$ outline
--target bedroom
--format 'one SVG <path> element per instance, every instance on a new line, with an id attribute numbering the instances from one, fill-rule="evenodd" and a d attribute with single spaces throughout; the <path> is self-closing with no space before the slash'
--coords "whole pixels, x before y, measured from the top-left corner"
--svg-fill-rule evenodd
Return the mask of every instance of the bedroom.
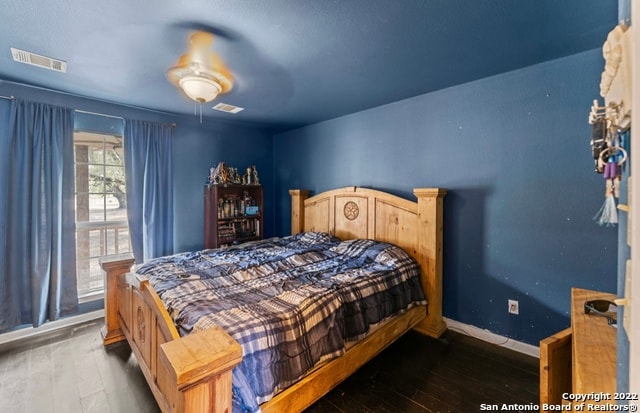
<path id="1" fill-rule="evenodd" d="M 527 32 L 537 33 L 528 49 L 504 38 L 507 34 L 518 37 L 527 13 L 515 10 L 518 28 L 508 24 L 509 16 L 500 14 L 511 2 L 489 2 L 489 10 L 466 10 L 463 3 L 439 10 L 443 26 L 469 29 L 430 35 L 439 40 L 431 54 L 418 59 L 425 78 L 441 78 L 438 88 L 420 93 L 375 85 L 395 98 L 375 104 L 337 113 L 344 106 L 361 104 L 353 95 L 360 73 L 347 62 L 337 67 L 351 70 L 334 84 L 316 84 L 314 76 L 301 83 L 279 82 L 283 71 L 299 71 L 337 57 L 331 54 L 342 40 L 332 36 L 319 57 L 303 53 L 307 47 L 303 22 L 297 26 L 300 43 L 293 45 L 276 36 L 272 40 L 283 43 L 269 51 L 275 55 L 301 54 L 305 59 L 292 68 L 267 64 L 262 47 L 243 44 L 245 33 L 235 33 L 236 26 L 226 23 L 264 70 L 281 89 L 254 82 L 256 106 L 232 99 L 234 91 L 218 99 L 247 108 L 231 120 L 208 109 L 201 124 L 192 107 L 166 80 L 164 73 L 186 47 L 186 31 L 173 29 L 160 38 L 175 49 L 151 76 L 144 71 L 140 79 L 103 75 L 116 69 L 103 65 L 95 53 L 81 59 L 96 39 L 90 36 L 74 42 L 61 28 L 62 40 L 74 45 L 72 52 L 61 43 L 46 49 L 38 46 L 47 39 L 43 31 L 31 37 L 18 26 L 7 27 L 5 48 L 17 47 L 83 64 L 100 96 L 74 90 L 61 75 L 13 63 L 7 50 L 0 61 L 0 95 L 61 105 L 87 112 L 176 124 L 174 154 L 174 251 L 196 250 L 203 246 L 202 189 L 209 168 L 221 160 L 240 167 L 257 165 L 265 192 L 265 234 L 282 235 L 289 233 L 289 188 L 305 188 L 317 193 L 336 187 L 351 185 L 381 189 L 411 199 L 413 187 L 438 186 L 449 189 L 445 202 L 444 269 L 445 275 L 443 309 L 445 317 L 535 347 L 539 340 L 569 325 L 569 292 L 572 285 L 614 292 L 617 288 L 618 230 L 599 226 L 592 220 L 605 198 L 601 176 L 594 173 L 589 151 L 590 126 L 586 120 L 592 100 L 597 97 L 603 62 L 600 46 L 630 2 L 603 1 L 584 7 L 581 2 L 570 2 L 560 9 L 555 29 L 569 37 L 558 27 L 575 21 L 573 16 L 604 9 L 595 19 L 599 32 L 586 30 L 593 38 L 566 51 L 544 32 L 545 18 Z M 137 55 L 119 48 L 130 42 L 155 44 L 141 58 L 147 61 L 161 45 L 152 26 L 154 15 L 104 29 L 115 41 L 104 49 L 105 57 L 123 65 L 135 62 Z M 318 89 L 327 93 L 314 99 L 315 108 L 335 108 L 336 112 L 323 112 L 324 120 L 273 127 L 257 120 L 242 121 L 256 112 L 278 115 L 278 108 L 294 108 L 304 102 L 283 100 L 303 89 Z M 134 98 L 149 80 L 157 83 L 181 113 L 167 114 L 139 108 Z M 41 4 L 42 14 L 15 5 L 2 11 L 4 19 L 27 25 L 29 18 L 64 15 L 93 20 L 96 10 L 76 15 L 72 9 L 48 10 Z M 401 60 L 394 54 L 387 66 L 395 81 L 413 74 L 402 71 Z M 451 64 L 432 74 L 438 57 L 471 59 L 464 65 Z M 498 50 L 510 51 L 521 60 L 501 64 L 498 72 L 486 62 L 500 63 Z M 476 40 L 465 48 L 451 49 L 448 41 L 460 41 L 461 32 Z M 6 133 L 9 101 L 2 99 L 0 132 Z M 494 15 L 502 18 L 503 32 L 480 24 Z M 507 313 L 507 299 L 519 300 L 521 313 L 516 317 Z M 359 63 L 364 67 L 376 63 L 373 44 Z M 229 67 L 234 59 L 233 45 L 220 41 Z M 330 18 L 337 26 L 356 17 L 329 17 L 316 11 L 315 18 Z M 376 29 L 360 25 L 359 41 L 368 39 Z M 194 18 L 194 11 L 187 8 L 173 24 Z M 501 47 L 482 48 L 483 34 Z M 402 25 L 395 21 L 388 30 L 400 37 Z M 115 20 L 120 13 L 106 8 L 98 11 Z M 449 75 L 467 79 L 457 84 L 446 84 Z M 260 28 L 283 35 L 274 23 Z M 113 88 L 127 91 L 122 98 L 110 94 Z M 95 121 L 96 116 L 77 114 L 76 119 Z M 295 20 L 291 14 L 283 14 L 282 25 Z M 400 41 L 385 43 L 386 50 L 396 48 Z M 239 82 L 237 93 L 252 88 Z M 235 75 L 247 78 L 252 73 L 247 69 Z M 342 59 L 354 51 L 340 48 Z M 374 9 L 367 20 L 379 21 Z M 325 33 L 316 19 L 315 32 Z M 399 55 L 404 58 L 414 54 L 410 49 Z M 398 13 L 408 19 L 411 8 Z M 251 39 L 261 38 L 256 28 Z M 90 33 L 99 37 L 100 29 Z"/>

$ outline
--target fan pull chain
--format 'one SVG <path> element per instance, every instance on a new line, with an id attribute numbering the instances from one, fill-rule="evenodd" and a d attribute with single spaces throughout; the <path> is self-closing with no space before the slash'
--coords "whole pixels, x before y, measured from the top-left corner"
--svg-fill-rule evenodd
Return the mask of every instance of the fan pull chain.
<path id="1" fill-rule="evenodd" d="M 194 100 L 194 116 L 198 116 L 198 104 L 200 108 L 200 111 L 199 116 L 200 118 L 200 122 L 202 125 L 202 102 L 195 102 Z"/>

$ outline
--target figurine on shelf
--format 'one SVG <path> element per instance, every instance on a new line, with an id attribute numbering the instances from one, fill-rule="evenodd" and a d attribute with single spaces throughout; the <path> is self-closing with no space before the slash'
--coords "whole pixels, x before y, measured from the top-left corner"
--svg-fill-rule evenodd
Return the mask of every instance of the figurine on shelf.
<path id="1" fill-rule="evenodd" d="M 231 178 L 232 183 L 238 184 L 242 183 L 240 182 L 242 181 L 237 168 L 233 167 L 232 169 Z"/>
<path id="2" fill-rule="evenodd" d="M 224 162 L 220 161 L 218 164 L 215 168 L 212 175 L 213 175 L 212 181 L 211 183 L 215 184 L 219 184 L 226 183 L 228 180 L 228 170 Z"/>
<path id="3" fill-rule="evenodd" d="M 252 185 L 253 183 L 253 171 L 251 166 L 250 166 L 246 168 L 246 172 L 243 176 L 243 178 L 242 183 L 246 185 Z"/>
<path id="4" fill-rule="evenodd" d="M 209 173 L 208 180 L 208 184 L 213 184 L 215 180 L 215 167 L 211 167 Z"/>
<path id="5" fill-rule="evenodd" d="M 251 167 L 252 169 L 253 178 L 252 179 L 252 183 L 255 185 L 260 185 L 258 176 L 258 172 L 255 166 L 255 165 Z"/>

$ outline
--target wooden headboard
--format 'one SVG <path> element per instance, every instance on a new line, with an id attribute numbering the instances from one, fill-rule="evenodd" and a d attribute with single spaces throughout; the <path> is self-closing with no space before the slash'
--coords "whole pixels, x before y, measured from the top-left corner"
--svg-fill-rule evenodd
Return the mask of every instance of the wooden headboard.
<path id="1" fill-rule="evenodd" d="M 343 240 L 359 238 L 373 239 L 394 244 L 402 248 L 415 258 L 420 263 L 422 274 L 422 285 L 428 300 L 428 319 L 415 329 L 437 338 L 447 329 L 442 316 L 442 241 L 443 219 L 443 199 L 447 191 L 440 188 L 416 188 L 413 192 L 418 202 L 407 200 L 391 194 L 376 190 L 357 187 L 345 187 L 324 192 L 309 198 L 310 191 L 297 189 L 290 190 L 292 206 L 291 234 L 307 231 L 328 232 Z"/>

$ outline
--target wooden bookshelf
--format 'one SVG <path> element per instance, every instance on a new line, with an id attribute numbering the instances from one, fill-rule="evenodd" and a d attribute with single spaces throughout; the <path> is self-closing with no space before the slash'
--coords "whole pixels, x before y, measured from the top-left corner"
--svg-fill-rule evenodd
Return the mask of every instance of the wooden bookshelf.
<path id="1" fill-rule="evenodd" d="M 241 243 L 249 241 L 263 239 L 263 191 L 261 185 L 222 184 L 206 185 L 204 189 L 205 217 L 205 248 L 217 248 Z"/>

